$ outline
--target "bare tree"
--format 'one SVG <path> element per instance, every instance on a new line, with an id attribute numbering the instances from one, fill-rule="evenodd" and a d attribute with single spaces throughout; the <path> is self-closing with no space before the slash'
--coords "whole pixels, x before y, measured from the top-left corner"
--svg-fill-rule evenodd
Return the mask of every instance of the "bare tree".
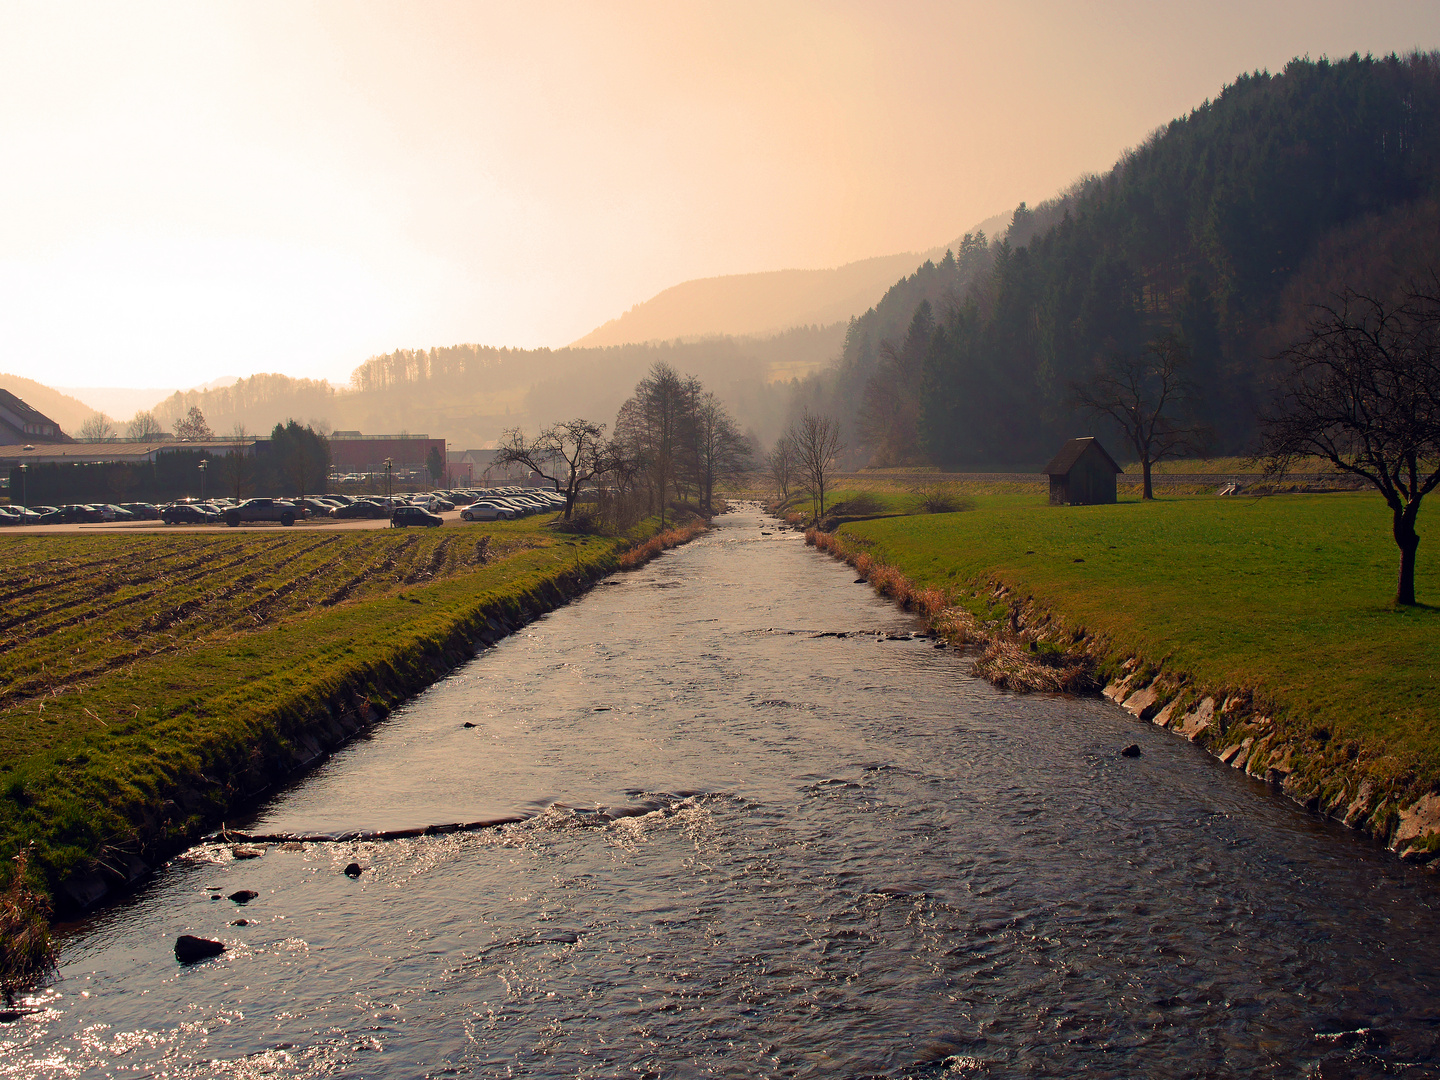
<path id="1" fill-rule="evenodd" d="M 789 434 L 787 433 L 780 437 L 765 459 L 766 472 L 779 497 L 782 502 L 788 500 L 791 486 L 796 477 L 797 464 L 795 449 Z"/>
<path id="2" fill-rule="evenodd" d="M 213 439 L 213 434 L 199 406 L 191 406 L 185 416 L 176 420 L 173 425 L 177 439 L 193 441 L 199 441 Z"/>
<path id="3" fill-rule="evenodd" d="M 695 403 L 692 422 L 696 475 L 701 513 L 707 515 L 713 513 L 714 490 L 717 482 L 723 482 L 741 474 L 750 466 L 750 442 L 742 435 L 728 411 L 713 392 L 702 392 Z"/>
<path id="4" fill-rule="evenodd" d="M 79 442 L 102 442 L 112 440 L 118 436 L 112 420 L 103 412 L 96 412 L 83 422 L 79 430 Z"/>
<path id="5" fill-rule="evenodd" d="M 1189 350 L 1171 334 L 1152 340 L 1138 356 L 1116 355 L 1100 365 L 1091 384 L 1071 388 L 1080 405 L 1115 422 L 1133 448 L 1141 464 L 1143 476 L 1143 500 L 1153 500 L 1152 467 L 1157 461 L 1187 452 L 1204 452 L 1207 434 L 1203 428 L 1186 420 L 1186 412 L 1194 391 L 1185 377 Z"/>
<path id="6" fill-rule="evenodd" d="M 163 428 L 152 413 L 144 410 L 139 410 L 127 425 L 127 439 L 138 441 L 153 439 L 163 433 Z"/>
<path id="7" fill-rule="evenodd" d="M 496 459 L 498 465 L 520 464 L 551 481 L 557 492 L 563 490 L 566 500 L 563 516 L 565 520 L 571 519 L 576 499 L 582 485 L 608 469 L 603 434 L 605 426 L 578 418 L 546 428 L 533 442 L 528 442 L 519 428 L 506 431 Z"/>
<path id="8" fill-rule="evenodd" d="M 1440 483 L 1440 283 L 1433 274 L 1429 290 L 1412 289 L 1404 302 L 1396 307 L 1374 297 L 1347 290 L 1332 305 L 1319 305 L 1304 335 L 1280 355 L 1287 368 L 1272 409 L 1261 418 L 1263 452 L 1272 471 L 1282 473 L 1297 457 L 1320 456 L 1340 470 L 1365 479 L 1381 493 L 1392 513 L 1392 534 L 1402 553 L 1395 602 L 1399 605 L 1415 605 L 1415 560 L 1420 538 L 1414 526 L 1422 499 Z"/>
<path id="9" fill-rule="evenodd" d="M 818 416 L 808 411 L 793 425 L 787 436 L 793 446 L 803 485 L 812 498 L 816 520 L 823 517 L 826 493 L 829 489 L 836 458 L 842 447 L 838 422 L 829 416 Z"/>
<path id="10" fill-rule="evenodd" d="M 250 487 L 253 463 L 247 450 L 243 445 L 232 449 L 225 458 L 224 469 L 227 482 L 232 486 L 236 502 L 241 501 Z M 249 440 L 249 434 L 245 425 L 239 421 L 233 425 L 230 437 L 233 441 L 243 444 Z"/>
<path id="11" fill-rule="evenodd" d="M 637 386 L 634 396 L 622 405 L 616 423 L 616 436 L 634 446 L 648 473 L 652 504 L 657 500 L 662 528 L 665 524 L 667 492 L 676 481 L 684 465 L 683 437 L 688 411 L 694 397 L 695 380 L 685 381 L 669 364 L 657 361 Z"/>

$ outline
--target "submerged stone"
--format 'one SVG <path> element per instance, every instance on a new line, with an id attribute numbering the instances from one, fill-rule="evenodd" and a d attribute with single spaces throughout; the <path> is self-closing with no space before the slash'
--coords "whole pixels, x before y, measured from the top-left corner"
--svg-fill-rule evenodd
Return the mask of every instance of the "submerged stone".
<path id="1" fill-rule="evenodd" d="M 222 942 L 188 935 L 182 935 L 176 939 L 174 950 L 177 960 L 183 964 L 190 964 L 222 954 L 226 947 Z"/>

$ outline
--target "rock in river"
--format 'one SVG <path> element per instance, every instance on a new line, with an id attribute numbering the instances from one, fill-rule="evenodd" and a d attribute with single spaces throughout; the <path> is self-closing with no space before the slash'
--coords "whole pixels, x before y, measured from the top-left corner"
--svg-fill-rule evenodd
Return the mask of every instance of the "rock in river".
<path id="1" fill-rule="evenodd" d="M 359 864 L 355 862 L 351 862 L 344 869 L 343 873 L 352 879 L 357 878 L 361 875 L 362 869 Z"/>
<path id="2" fill-rule="evenodd" d="M 225 945 L 221 942 L 188 935 L 182 935 L 176 939 L 174 950 L 177 960 L 184 964 L 190 964 L 222 954 L 225 950 Z"/>
<path id="3" fill-rule="evenodd" d="M 242 889 L 230 894 L 227 898 L 238 904 L 245 904 L 259 896 L 257 891 L 246 889 Z"/>
<path id="4" fill-rule="evenodd" d="M 1121 756 L 1129 758 L 1136 758 L 1141 756 L 1141 750 L 1138 744 L 1131 743 L 1120 751 Z"/>

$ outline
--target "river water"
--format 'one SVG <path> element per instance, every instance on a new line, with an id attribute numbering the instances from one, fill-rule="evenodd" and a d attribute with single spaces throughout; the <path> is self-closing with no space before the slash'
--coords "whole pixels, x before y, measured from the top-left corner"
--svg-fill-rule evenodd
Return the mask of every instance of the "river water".
<path id="1" fill-rule="evenodd" d="M 1007 695 L 967 675 L 968 659 L 911 635 L 915 622 L 751 508 L 720 517 L 716 531 L 536 622 L 446 678 L 239 826 L 270 833 L 395 828 L 520 814 L 525 821 L 483 831 L 386 842 L 277 845 L 243 862 L 222 846 L 199 847 L 170 863 L 140 895 L 67 932 L 59 978 L 32 999 L 40 1012 L 0 1028 L 0 1076 L 312 1077 L 1113 1076 L 1440 1076 L 1440 935 L 1436 881 L 1313 819 L 1184 742 L 1100 701 Z M 224 957 L 181 968 L 171 950 L 182 932 L 225 940 Z M 243 905 L 223 897 L 245 888 L 259 895 Z"/>

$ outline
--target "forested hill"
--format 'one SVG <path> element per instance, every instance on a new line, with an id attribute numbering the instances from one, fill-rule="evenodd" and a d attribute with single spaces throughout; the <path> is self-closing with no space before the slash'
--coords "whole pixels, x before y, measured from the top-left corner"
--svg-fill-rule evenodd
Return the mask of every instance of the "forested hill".
<path id="1" fill-rule="evenodd" d="M 1271 357 L 1303 323 L 1308 306 L 1346 285 L 1385 289 L 1440 257 L 1440 54 L 1290 63 L 1281 74 L 1243 75 L 1216 98 L 1161 129 L 1101 177 L 1085 178 L 1063 196 L 1031 212 L 1022 207 L 1005 243 L 976 239 L 956 259 L 929 265 L 893 287 L 877 307 L 851 323 L 843 356 L 836 366 L 804 387 L 805 400 L 840 413 L 854 442 L 872 451 L 877 462 L 930 459 L 943 464 L 1041 464 L 1064 439 L 1096 427 L 1072 405 L 1071 385 L 1087 381 L 1102 356 L 1135 351 L 1160 334 L 1176 333 L 1189 348 L 1200 416 L 1215 429 L 1218 452 L 1245 448 Z"/>
<path id="2" fill-rule="evenodd" d="M 368 433 L 421 432 L 447 439 L 455 449 L 492 445 L 505 429 L 518 426 L 530 431 L 571 417 L 612 418 L 639 379 L 659 360 L 713 387 L 741 425 L 767 444 L 784 428 L 793 385 L 830 362 L 839 351 L 845 324 L 799 327 L 769 337 L 725 337 L 602 348 L 510 349 L 468 344 L 426 349 L 402 349 L 367 359 L 354 370 L 348 387 L 276 374 L 254 375 L 227 387 L 175 394 L 156 405 L 154 415 L 167 430 L 192 407 L 200 408 L 213 430 L 225 435 L 239 424 L 251 432 L 266 431 L 289 418 Z"/>

